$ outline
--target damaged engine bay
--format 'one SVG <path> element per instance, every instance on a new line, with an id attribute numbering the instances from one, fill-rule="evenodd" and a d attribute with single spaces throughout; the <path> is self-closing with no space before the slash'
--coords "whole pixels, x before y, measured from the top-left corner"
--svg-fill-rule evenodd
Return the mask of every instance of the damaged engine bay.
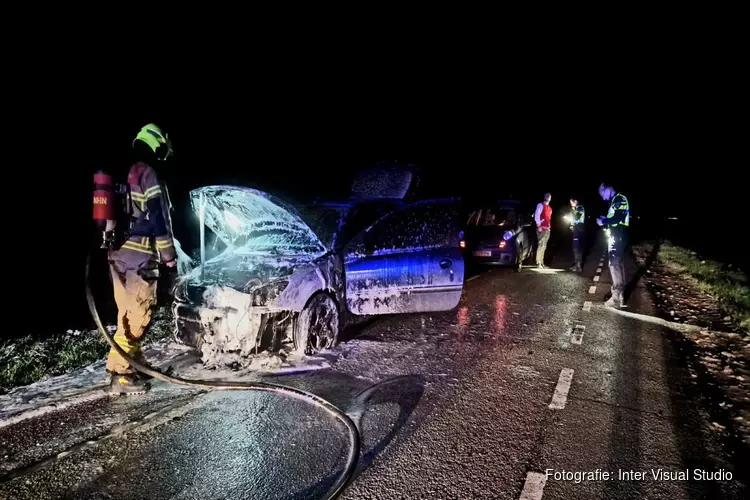
<path id="1" fill-rule="evenodd" d="M 458 304 L 463 286 L 463 261 L 454 232 L 452 209 L 438 199 L 404 204 L 401 198 L 353 197 L 343 202 L 323 202 L 296 208 L 264 192 L 237 186 L 206 186 L 190 192 L 192 208 L 200 219 L 201 237 L 200 266 L 181 278 L 175 287 L 173 308 L 177 341 L 200 350 L 205 368 L 243 369 L 251 366 L 261 353 L 282 359 L 294 353 L 304 357 L 335 346 L 341 328 L 356 316 L 450 310 Z M 208 257 L 204 227 L 209 228 L 215 236 Z M 411 183 L 411 176 L 401 176 L 399 182 Z M 373 185 L 368 177 L 363 185 L 371 190 Z M 395 193 L 402 196 L 407 191 L 401 186 Z"/>
<path id="2" fill-rule="evenodd" d="M 287 353 L 290 349 L 281 348 L 291 343 L 295 349 L 306 353 L 328 347 L 326 339 L 317 339 L 309 346 L 296 346 L 294 333 L 301 313 L 311 295 L 324 291 L 336 297 L 342 285 L 342 270 L 312 230 L 303 222 L 295 209 L 262 192 L 229 186 L 211 186 L 190 193 L 194 208 L 224 246 L 224 250 L 182 279 L 175 288 L 174 309 L 178 341 L 200 349 L 204 365 L 208 368 L 222 367 L 243 368 L 251 362 L 251 356 L 264 351 Z M 327 326 L 334 338 L 338 330 L 338 320 Z"/>

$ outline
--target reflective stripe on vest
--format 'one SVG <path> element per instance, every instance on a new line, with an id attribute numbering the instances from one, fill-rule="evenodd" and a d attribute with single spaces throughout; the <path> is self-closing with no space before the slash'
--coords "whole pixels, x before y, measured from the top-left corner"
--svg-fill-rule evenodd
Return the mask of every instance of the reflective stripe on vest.
<path id="1" fill-rule="evenodd" d="M 617 193 L 612 199 L 607 215 L 607 218 L 612 218 L 615 214 L 615 203 L 617 200 L 619 205 L 624 205 L 624 207 L 618 206 L 618 209 L 626 211 L 626 215 L 623 223 L 622 222 L 610 225 L 610 227 L 629 227 L 629 203 L 626 197 L 620 193 Z M 620 203 L 618 200 L 618 197 L 622 198 Z"/>

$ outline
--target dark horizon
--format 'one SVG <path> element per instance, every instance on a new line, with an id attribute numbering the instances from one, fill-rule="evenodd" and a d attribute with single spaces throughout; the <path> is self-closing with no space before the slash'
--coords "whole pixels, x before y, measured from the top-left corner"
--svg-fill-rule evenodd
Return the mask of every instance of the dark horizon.
<path id="1" fill-rule="evenodd" d="M 24 213 L 19 240 L 24 242 L 21 265 L 12 267 L 13 283 L 19 283 L 24 300 L 17 312 L 23 319 L 34 315 L 41 297 L 62 289 L 71 291 L 55 298 L 55 310 L 44 320 L 63 328 L 67 311 L 84 311 L 83 270 L 91 224 L 91 174 L 97 169 L 126 165 L 133 137 L 142 125 L 153 120 L 171 135 L 176 153 L 173 163 L 159 169 L 169 186 L 175 207 L 185 209 L 188 190 L 205 185 L 222 183 L 249 185 L 288 199 L 346 197 L 350 176 L 355 171 L 374 167 L 378 159 L 418 164 L 422 173 L 421 189 L 424 196 L 516 197 L 536 203 L 546 191 L 553 193 L 553 209 L 564 210 L 571 196 L 585 203 L 589 215 L 603 214 L 607 207 L 597 194 L 598 183 L 606 178 L 628 195 L 634 213 L 654 220 L 673 215 L 687 221 L 706 239 L 718 232 L 731 234 L 743 205 L 741 183 L 732 180 L 739 161 L 737 132 L 696 115 L 687 121 L 632 121 L 598 122 L 567 124 L 558 117 L 542 125 L 529 117 L 515 125 L 509 120 L 491 123 L 472 122 L 463 127 L 466 117 L 445 115 L 433 120 L 431 114 L 405 111 L 402 120 L 376 113 L 375 119 L 343 120 L 335 113 L 319 123 L 311 119 L 296 120 L 281 110 L 254 115 L 252 121 L 234 123 L 224 121 L 218 110 L 201 114 L 171 114 L 163 108 L 151 113 L 121 109 L 119 114 L 110 108 L 102 112 L 72 113 L 70 108 L 49 115 L 43 122 L 29 125 L 34 132 L 21 139 L 25 145 L 12 151 L 9 159 L 21 175 L 33 175 L 34 202 L 20 202 Z M 192 214 L 175 213 L 177 239 L 190 240 L 183 232 Z M 26 169 L 30 165 L 46 166 L 37 172 Z"/>

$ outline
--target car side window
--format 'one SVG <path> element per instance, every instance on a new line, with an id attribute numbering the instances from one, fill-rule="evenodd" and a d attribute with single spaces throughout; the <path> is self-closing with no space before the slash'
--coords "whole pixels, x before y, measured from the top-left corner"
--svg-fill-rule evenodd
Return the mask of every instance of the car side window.
<path id="1" fill-rule="evenodd" d="M 430 248 L 451 246 L 457 233 L 456 222 L 457 211 L 451 204 L 442 203 L 420 204 L 397 211 L 382 219 L 368 231 L 366 239 L 368 253 L 378 251 Z"/>
<path id="2" fill-rule="evenodd" d="M 472 212 L 469 217 L 467 224 L 469 226 L 478 225 L 478 221 L 481 213 L 481 209 L 476 211 Z"/>
<path id="3" fill-rule="evenodd" d="M 516 211 L 509 211 L 506 217 L 505 222 L 506 226 L 511 227 L 515 227 L 518 223 L 518 218 L 515 212 Z"/>
<path id="4" fill-rule="evenodd" d="M 354 237 L 378 219 L 388 212 L 388 207 L 383 205 L 363 205 L 355 208 L 347 218 L 344 226 L 340 232 L 339 241 L 339 245 L 345 245 Z"/>

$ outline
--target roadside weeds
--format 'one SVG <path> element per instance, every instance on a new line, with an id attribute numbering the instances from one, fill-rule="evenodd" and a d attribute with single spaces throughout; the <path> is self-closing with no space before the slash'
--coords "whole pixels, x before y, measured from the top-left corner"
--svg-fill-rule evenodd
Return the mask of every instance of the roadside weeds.
<path id="1" fill-rule="evenodd" d="M 689 277 L 691 282 L 698 290 L 707 294 L 716 300 L 731 322 L 736 324 L 746 335 L 750 329 L 750 283 L 746 275 L 732 266 L 709 260 L 703 260 L 694 252 L 665 242 L 662 246 L 658 258 L 661 264 L 671 271 Z"/>
<path id="2" fill-rule="evenodd" d="M 16 339 L 7 340 L 0 344 L 0 394 L 4 394 L 16 387 L 28 385 L 54 376 L 61 375 L 103 359 L 108 351 L 108 345 L 97 330 L 80 331 L 76 330 L 69 330 L 63 334 L 57 334 L 41 339 L 29 335 Z M 146 336 L 147 344 L 172 337 L 172 315 L 170 307 L 164 306 L 155 310 L 151 326 Z M 115 327 L 108 327 L 112 332 Z"/>
<path id="3" fill-rule="evenodd" d="M 746 447 L 750 444 L 750 336 L 747 331 L 750 318 L 750 298 L 747 277 L 740 272 L 717 262 L 702 260 L 692 251 L 665 242 L 661 246 L 654 262 L 646 272 L 647 287 L 653 295 L 655 304 L 663 316 L 675 322 L 699 326 L 693 331 L 682 331 L 678 334 L 680 349 L 684 354 L 692 358 L 694 366 L 690 375 L 694 381 L 713 394 L 709 399 L 717 414 L 721 413 L 727 417 L 711 424 L 715 432 L 735 434 Z M 653 247 L 645 244 L 633 247 L 634 258 L 641 263 L 649 257 Z"/>

